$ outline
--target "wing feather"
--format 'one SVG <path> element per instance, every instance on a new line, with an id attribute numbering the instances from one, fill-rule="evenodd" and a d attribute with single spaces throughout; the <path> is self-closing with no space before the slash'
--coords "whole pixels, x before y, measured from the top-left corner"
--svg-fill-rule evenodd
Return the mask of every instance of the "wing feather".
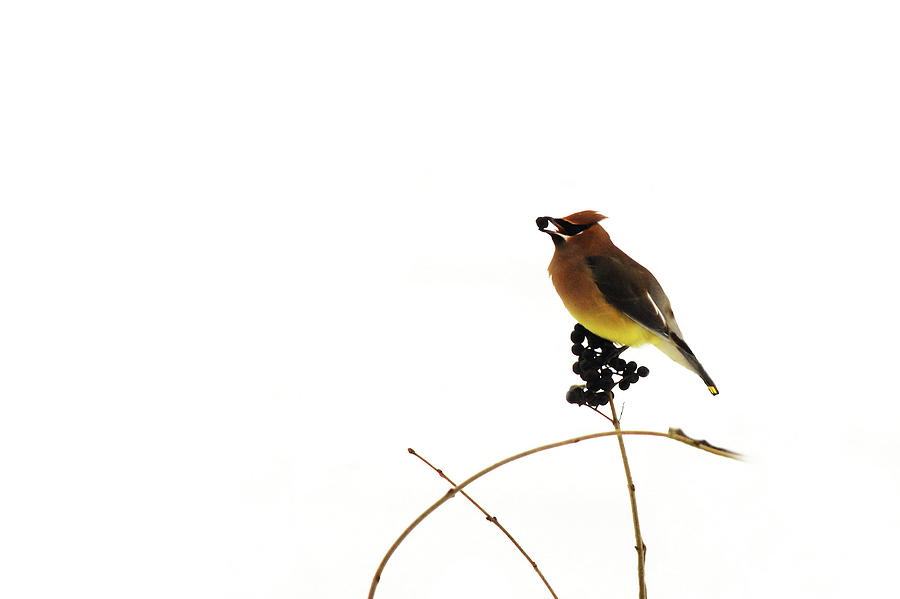
<path id="1" fill-rule="evenodd" d="M 608 302 L 643 327 L 665 338 L 670 338 L 672 332 L 678 330 L 668 299 L 658 282 L 652 274 L 638 263 L 613 256 L 593 256 L 587 258 L 586 262 L 591 272 L 595 284 Z"/>

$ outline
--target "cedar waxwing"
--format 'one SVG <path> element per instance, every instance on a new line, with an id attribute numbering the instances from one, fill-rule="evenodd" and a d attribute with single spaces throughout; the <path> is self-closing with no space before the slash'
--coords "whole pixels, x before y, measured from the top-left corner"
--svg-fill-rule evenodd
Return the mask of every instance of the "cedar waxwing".
<path id="1" fill-rule="evenodd" d="M 563 218 L 539 217 L 536 222 L 539 230 L 549 234 L 556 248 L 548 269 L 554 286 L 568 311 L 581 324 L 596 335 L 626 346 L 636 346 L 651 343 L 672 359 L 700 376 L 714 396 L 718 394 L 718 389 L 685 341 L 674 316 L 669 300 L 657 280 L 650 272 L 619 249 L 610 239 L 609 235 L 598 223 L 606 217 L 594 211 L 582 211 Z M 557 230 L 547 230 L 551 222 Z"/>

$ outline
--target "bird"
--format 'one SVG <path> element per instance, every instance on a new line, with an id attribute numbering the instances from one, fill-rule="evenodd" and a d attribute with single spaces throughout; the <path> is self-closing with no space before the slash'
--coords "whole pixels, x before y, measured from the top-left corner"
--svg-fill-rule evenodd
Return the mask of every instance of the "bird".
<path id="1" fill-rule="evenodd" d="M 669 299 L 652 273 L 621 250 L 612 242 L 608 233 L 599 223 L 607 217 L 597 212 L 586 210 L 561 218 L 543 216 L 536 219 L 537 228 L 551 237 L 555 248 L 548 270 L 553 284 L 568 312 L 583 326 L 594 334 L 625 346 L 652 344 L 673 360 L 700 376 L 713 396 L 719 393 L 717 387 L 686 342 L 675 318 Z"/>

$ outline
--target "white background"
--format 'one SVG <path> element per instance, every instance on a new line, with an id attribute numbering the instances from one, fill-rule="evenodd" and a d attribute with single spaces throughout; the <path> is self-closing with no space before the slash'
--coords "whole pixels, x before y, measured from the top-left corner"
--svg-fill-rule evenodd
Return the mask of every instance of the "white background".
<path id="1" fill-rule="evenodd" d="M 656 273 L 671 298 L 685 335 L 723 392 L 712 399 L 699 379 L 650 348 L 629 351 L 652 376 L 625 394 L 625 427 L 665 431 L 670 425 L 750 455 L 749 463 L 731 462 L 664 439 L 628 438 L 648 552 L 648 582 L 651 597 L 885 597 L 894 591 L 900 481 L 896 368 L 896 231 L 900 148 L 897 7 L 891 2 L 479 2 L 4 2 L 0 15 L 0 592 L 3 597 L 210 598 L 364 597 L 379 559 L 400 531 L 448 487 L 405 451 L 410 445 L 459 480 L 504 456 L 544 443 L 609 428 L 601 418 L 562 399 L 572 382 L 568 336 L 572 324 L 545 275 L 553 244 L 533 226 L 535 217 L 599 209 L 616 243 Z M 469 489 L 530 551 L 562 598 L 635 596 L 634 550 L 626 490 L 614 440 L 601 439 L 548 452 L 500 469 Z M 526 562 L 472 507 L 456 497 L 413 532 L 386 569 L 378 597 L 550 597 Z"/>

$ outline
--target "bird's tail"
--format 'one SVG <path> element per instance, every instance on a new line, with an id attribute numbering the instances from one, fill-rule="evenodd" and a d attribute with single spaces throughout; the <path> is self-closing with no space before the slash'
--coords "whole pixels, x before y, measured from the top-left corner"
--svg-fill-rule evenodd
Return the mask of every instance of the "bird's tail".
<path id="1" fill-rule="evenodd" d="M 658 344 L 659 349 L 675 361 L 699 375 L 706 385 L 712 395 L 718 395 L 719 392 L 715 384 L 687 344 L 677 334 L 671 333 L 669 341 Z"/>

